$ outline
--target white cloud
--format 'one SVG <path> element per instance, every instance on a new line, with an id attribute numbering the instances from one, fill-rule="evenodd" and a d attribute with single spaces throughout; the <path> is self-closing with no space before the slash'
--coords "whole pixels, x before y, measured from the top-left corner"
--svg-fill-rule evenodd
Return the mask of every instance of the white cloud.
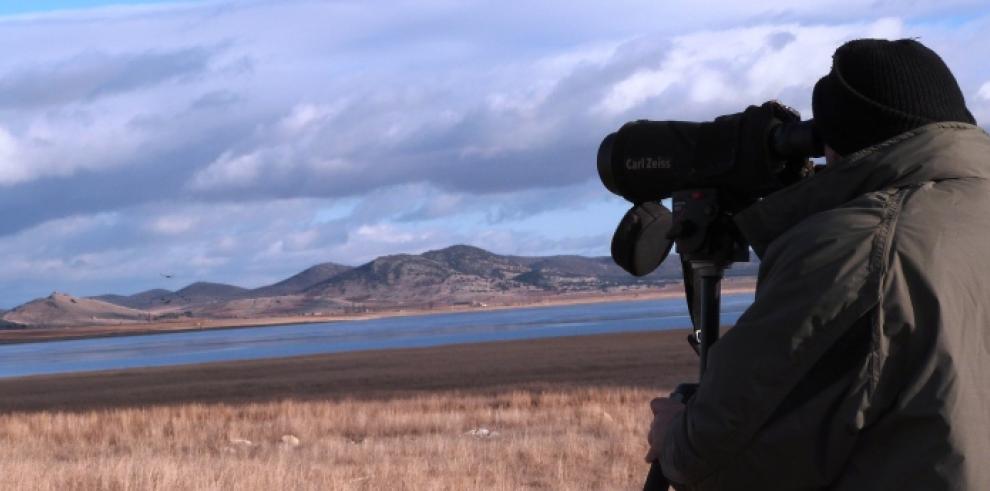
<path id="1" fill-rule="evenodd" d="M 152 232 L 164 235 L 178 235 L 188 231 L 193 228 L 197 221 L 195 217 L 179 215 L 164 215 L 153 220 L 149 227 Z"/>
<path id="2" fill-rule="evenodd" d="M 785 99 L 788 91 L 798 90 L 807 93 L 817 80 L 829 70 L 832 54 L 837 46 L 848 40 L 863 37 L 897 38 L 903 36 L 903 23 L 896 19 L 881 19 L 871 23 L 830 26 L 793 24 L 765 25 L 716 31 L 703 31 L 676 37 L 656 68 L 639 69 L 611 86 L 595 109 L 609 116 L 631 112 L 650 100 L 661 99 L 674 108 L 682 107 L 684 103 L 729 105 L 736 104 L 738 108 L 772 99 Z M 784 101 L 796 105 L 804 101 Z"/>
<path id="3" fill-rule="evenodd" d="M 958 75 L 977 117 L 990 116 L 990 71 L 976 54 L 990 49 L 990 16 L 982 0 L 865 0 L 661 2 L 638 0 L 607 2 L 550 0 L 518 8 L 494 1 L 396 1 L 386 9 L 374 3 L 294 1 L 210 2 L 0 18 L 0 46 L 31 46 L 30 50 L 7 49 L 0 62 L 0 112 L 0 255 L 25 268 L 0 270 L 0 303 L 42 283 L 47 291 L 62 278 L 77 278 L 80 293 L 159 286 L 158 270 L 181 273 L 184 278 L 256 284 L 325 260 L 355 263 L 381 254 L 417 251 L 462 242 L 523 254 L 604 250 L 617 207 L 596 182 L 593 154 L 602 136 L 630 118 L 703 120 L 775 97 L 808 113 L 811 86 L 828 70 L 835 47 L 852 37 L 919 37 L 945 57 Z M 567 209 L 594 202 L 579 214 Z"/>
<path id="4" fill-rule="evenodd" d="M 333 154 L 323 137 L 336 130 L 325 121 L 328 113 L 307 105 L 298 107 L 270 128 L 263 128 L 257 132 L 260 141 L 257 146 L 242 153 L 232 150 L 227 150 L 210 164 L 196 171 L 185 186 L 192 190 L 202 192 L 272 187 L 282 184 L 289 186 L 296 182 L 309 180 L 310 185 L 357 171 L 349 161 Z"/>
<path id="5" fill-rule="evenodd" d="M 142 165 L 150 156 L 156 157 L 170 147 L 166 135 L 152 134 L 146 129 L 134 125 L 130 115 L 104 107 L 99 110 L 80 109 L 51 110 L 36 116 L 32 111 L 30 120 L 20 122 L 18 129 L 8 130 L 0 128 L 0 187 L 29 183 L 46 178 L 68 178 L 83 172 L 105 172 Z"/>
<path id="6" fill-rule="evenodd" d="M 243 155 L 234 155 L 229 151 L 223 154 L 215 161 L 195 174 L 190 183 L 190 187 L 197 190 L 209 190 L 215 188 L 232 188 L 243 187 L 254 183 L 258 180 L 263 164 L 262 157 L 257 153 L 251 153 Z"/>
<path id="7" fill-rule="evenodd" d="M 13 136 L 4 128 L 0 127 L 0 185 L 17 183 L 26 180 L 29 171 L 21 157 L 18 149 L 18 145 Z"/>
<path id="8" fill-rule="evenodd" d="M 429 231 L 416 233 L 399 231 L 396 227 L 388 224 L 377 224 L 373 225 L 362 225 L 353 233 L 358 242 L 362 244 L 378 244 L 383 243 L 391 245 L 405 245 L 420 242 L 424 240 L 429 239 L 432 234 Z"/>
<path id="9" fill-rule="evenodd" d="M 310 129 L 324 121 L 330 118 L 341 109 L 340 104 L 335 108 L 313 104 L 301 104 L 294 107 L 288 115 L 278 122 L 277 126 L 281 133 L 290 138 L 294 138 L 302 136 L 306 130 Z"/>
<path id="10" fill-rule="evenodd" d="M 688 73 L 680 71 L 678 67 L 673 67 L 669 69 L 640 70 L 613 86 L 597 109 L 609 115 L 614 115 L 625 112 L 654 97 L 661 95 L 682 77 L 688 76 Z"/>
<path id="11" fill-rule="evenodd" d="M 985 82 L 980 88 L 977 92 L 977 96 L 985 101 L 990 101 L 990 82 Z"/>

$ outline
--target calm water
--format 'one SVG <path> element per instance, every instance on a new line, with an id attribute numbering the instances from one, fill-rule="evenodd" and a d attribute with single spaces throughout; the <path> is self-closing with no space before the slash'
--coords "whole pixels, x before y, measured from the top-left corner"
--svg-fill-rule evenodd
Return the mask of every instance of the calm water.
<path id="1" fill-rule="evenodd" d="M 665 300 L 637 301 L 403 317 L 370 320 L 148 335 L 8 345 L 0 345 L 0 377 L 212 362 L 255 359 L 363 350 L 430 346 L 461 343 L 683 328 L 690 325 L 683 298 Z M 753 299 L 751 294 L 723 296 L 722 323 L 734 323 Z"/>

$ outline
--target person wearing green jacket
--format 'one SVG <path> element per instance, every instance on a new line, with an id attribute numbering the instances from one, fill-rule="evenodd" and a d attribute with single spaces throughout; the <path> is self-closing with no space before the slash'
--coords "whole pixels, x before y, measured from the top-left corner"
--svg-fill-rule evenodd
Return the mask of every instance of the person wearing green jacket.
<path id="1" fill-rule="evenodd" d="M 699 390 L 685 406 L 662 397 L 650 402 L 654 413 L 648 462 L 658 457 L 664 473 L 678 489 L 717 490 L 990 490 L 990 137 L 976 123 L 950 70 L 936 53 L 914 40 L 863 40 L 846 43 L 834 53 L 832 70 L 816 84 L 812 98 L 815 123 L 827 146 L 827 166 L 815 175 L 774 193 L 736 215 L 735 222 L 761 260 L 755 302 L 713 347 Z"/>

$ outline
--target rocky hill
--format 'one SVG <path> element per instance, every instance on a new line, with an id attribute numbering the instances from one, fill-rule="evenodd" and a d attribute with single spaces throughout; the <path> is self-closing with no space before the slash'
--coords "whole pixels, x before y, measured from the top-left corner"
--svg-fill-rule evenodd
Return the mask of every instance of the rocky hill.
<path id="1" fill-rule="evenodd" d="M 249 296 L 250 290 L 236 286 L 218 283 L 202 282 L 196 282 L 185 287 L 175 292 L 175 296 L 182 302 L 186 304 L 213 303 L 214 302 L 225 301 Z"/>
<path id="2" fill-rule="evenodd" d="M 146 312 L 121 306 L 98 300 L 74 297 L 63 293 L 54 292 L 48 297 L 32 301 L 15 308 L 3 315 L 3 321 L 16 326 L 62 326 L 137 323 L 148 321 L 150 315 Z"/>
<path id="3" fill-rule="evenodd" d="M 256 297 L 266 297 L 297 294 L 317 284 L 325 281 L 345 271 L 352 269 L 351 267 L 329 262 L 313 266 L 287 279 L 274 284 L 258 288 L 251 291 L 251 296 Z"/>
<path id="4" fill-rule="evenodd" d="M 341 299 L 348 302 L 369 304 L 374 306 L 418 303 L 451 304 L 493 300 L 500 297 L 591 292 L 633 286 L 658 286 L 678 278 L 679 269 L 668 268 L 641 279 L 633 278 L 615 265 L 610 258 L 590 258 L 577 256 L 533 257 L 501 256 L 476 247 L 459 245 L 418 255 L 396 255 L 382 257 L 316 284 L 306 290 L 307 295 Z"/>
<path id="5" fill-rule="evenodd" d="M 116 322 L 120 319 L 137 321 L 183 317 L 219 318 L 237 318 L 331 314 L 403 308 L 428 308 L 468 304 L 515 303 L 551 296 L 625 292 L 645 288 L 655 288 L 681 280 L 680 265 L 675 255 L 655 272 L 641 278 L 633 277 L 622 270 L 608 257 L 559 256 L 533 257 L 499 255 L 477 247 L 457 245 L 417 255 L 407 254 L 384 256 L 357 267 L 328 263 L 316 265 L 277 283 L 253 289 L 218 283 L 196 282 L 176 291 L 157 289 L 126 296 L 110 295 L 81 299 L 58 294 L 26 304 L 3 315 L 0 319 L 20 325 L 73 325 L 77 323 Z M 727 274 L 739 276 L 755 275 L 757 264 L 738 264 Z"/>
<path id="6" fill-rule="evenodd" d="M 10 311 L 4 309 L 0 309 L 0 329 L 15 329 L 24 326 L 3 320 L 4 316 Z"/>
<path id="7" fill-rule="evenodd" d="M 92 298 L 118 305 L 136 309 L 151 309 L 155 307 L 166 306 L 179 299 L 174 292 L 163 289 L 153 289 L 128 296 L 111 294 L 94 297 Z"/>

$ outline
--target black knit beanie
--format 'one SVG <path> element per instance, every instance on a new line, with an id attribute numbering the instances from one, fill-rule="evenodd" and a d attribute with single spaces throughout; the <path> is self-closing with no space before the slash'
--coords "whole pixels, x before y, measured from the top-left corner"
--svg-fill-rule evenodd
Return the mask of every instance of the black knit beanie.
<path id="1" fill-rule="evenodd" d="M 893 41 L 874 39 L 861 39 L 848 42 L 837 49 L 833 57 L 833 65 L 830 73 L 818 81 L 814 88 L 812 100 L 814 119 L 825 143 L 842 155 L 847 155 L 913 129 L 933 122 L 954 121 L 975 124 L 975 120 L 966 107 L 963 95 L 953 75 L 940 57 L 933 51 L 916 41 L 907 39 Z"/>

